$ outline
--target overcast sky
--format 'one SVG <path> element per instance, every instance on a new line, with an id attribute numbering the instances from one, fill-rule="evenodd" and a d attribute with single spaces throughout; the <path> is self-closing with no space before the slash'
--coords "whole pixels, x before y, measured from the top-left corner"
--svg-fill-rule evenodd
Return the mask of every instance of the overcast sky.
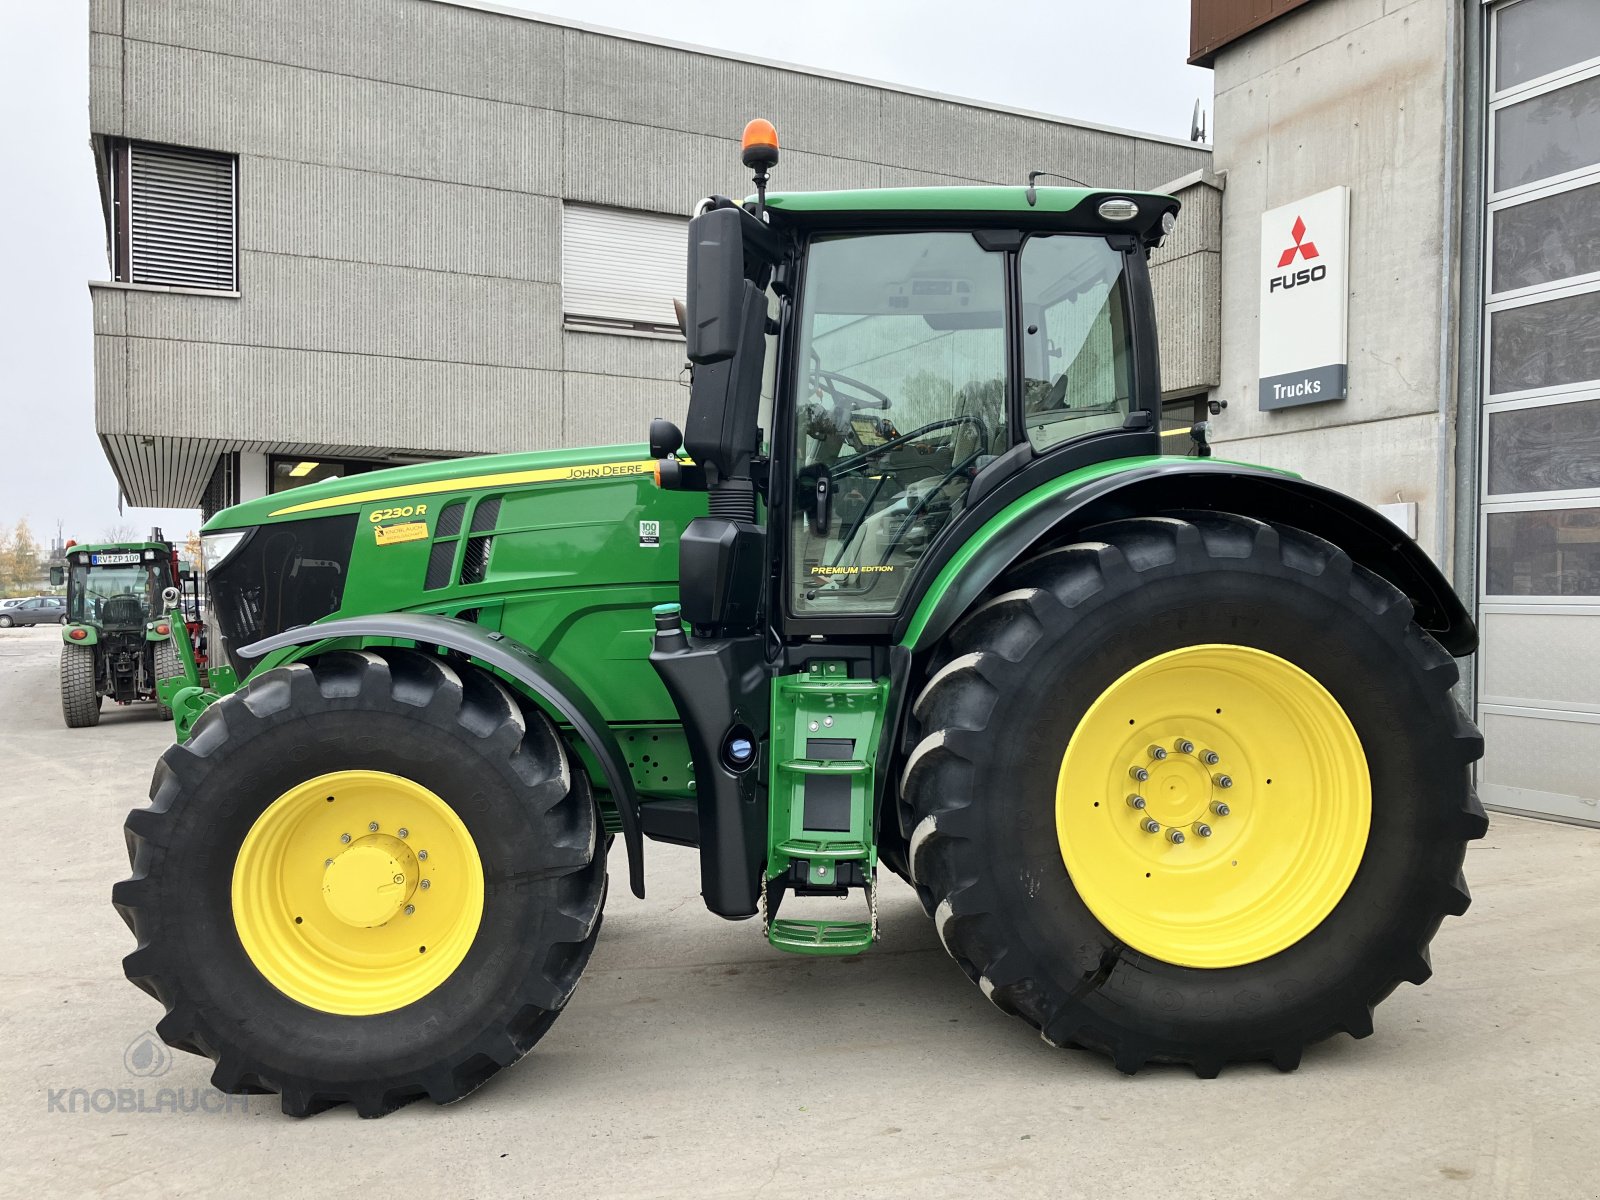
<path id="1" fill-rule="evenodd" d="M 66 537 L 88 540 L 121 523 L 141 533 L 158 523 L 176 538 L 198 524 L 198 513 L 128 508 L 118 517 L 116 483 L 94 434 L 91 315 L 86 280 L 108 277 L 104 234 L 88 141 L 87 0 L 0 0 L 0 295 L 0 531 L 24 516 L 44 543 L 62 520 Z M 1195 99 L 1210 105 L 1212 73 L 1185 65 L 1189 0 L 997 0 L 984 5 L 940 0 L 812 0 L 806 5 L 645 0 L 548 0 L 509 7 L 1115 126 L 1187 138 Z M 214 0 L 219 5 L 273 3 L 269 0 Z"/>

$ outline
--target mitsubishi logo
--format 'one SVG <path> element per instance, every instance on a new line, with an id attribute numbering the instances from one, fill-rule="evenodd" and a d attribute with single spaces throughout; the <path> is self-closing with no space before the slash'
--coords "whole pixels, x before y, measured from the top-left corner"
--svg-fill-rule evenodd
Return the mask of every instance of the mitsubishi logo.
<path id="1" fill-rule="evenodd" d="M 1306 228 L 1304 220 L 1297 216 L 1291 231 L 1294 243 L 1282 253 L 1277 265 L 1280 270 L 1292 264 L 1297 254 L 1309 261 L 1319 256 L 1315 243 L 1305 240 Z"/>

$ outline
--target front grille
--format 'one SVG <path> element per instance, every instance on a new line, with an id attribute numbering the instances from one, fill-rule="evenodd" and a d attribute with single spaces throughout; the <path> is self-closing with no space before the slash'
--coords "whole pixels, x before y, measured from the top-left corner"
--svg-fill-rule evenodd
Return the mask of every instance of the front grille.
<path id="1" fill-rule="evenodd" d="M 225 658 L 243 677 L 257 660 L 239 658 L 236 648 L 289 629 L 312 623 L 338 610 L 341 604 L 357 522 L 355 513 L 256 527 L 224 562 L 208 571 L 209 604 Z"/>

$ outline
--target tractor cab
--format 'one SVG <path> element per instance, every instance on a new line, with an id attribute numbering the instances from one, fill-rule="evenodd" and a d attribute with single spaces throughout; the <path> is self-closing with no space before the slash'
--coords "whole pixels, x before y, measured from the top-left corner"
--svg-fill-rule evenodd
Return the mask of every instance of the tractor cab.
<path id="1" fill-rule="evenodd" d="M 847 709 L 854 737 L 804 736 L 772 755 L 765 839 L 737 816 L 758 803 L 758 773 L 730 768 L 726 752 L 709 741 L 695 752 L 699 778 L 732 832 L 701 805 L 702 880 L 708 905 L 725 915 L 774 914 L 786 895 L 865 893 L 869 921 L 768 921 L 774 944 L 823 954 L 870 944 L 880 775 L 889 765 L 876 729 L 899 720 L 908 660 L 893 649 L 937 579 L 1007 503 L 1078 468 L 1160 455 L 1155 325 L 1146 254 L 1172 227 L 1179 205 L 1169 196 L 1085 188 L 963 187 L 767 195 L 766 172 L 777 160 L 775 137 L 758 121 L 746 135 L 745 160 L 756 172 L 754 200 L 706 199 L 691 222 L 685 329 L 693 375 L 685 430 L 658 419 L 650 436 L 662 487 L 709 492 L 709 513 L 692 521 L 680 539 L 680 610 L 663 612 L 653 664 L 682 711 L 692 744 L 697 727 L 779 737 L 767 720 L 825 736 Z M 755 661 L 794 679 L 772 697 Z"/>

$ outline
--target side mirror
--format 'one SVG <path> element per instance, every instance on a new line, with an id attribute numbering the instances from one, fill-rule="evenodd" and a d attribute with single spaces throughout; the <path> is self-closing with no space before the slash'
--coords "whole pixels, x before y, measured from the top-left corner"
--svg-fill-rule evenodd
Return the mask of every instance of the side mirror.
<path id="1" fill-rule="evenodd" d="M 692 219 L 689 226 L 689 247 L 687 267 L 688 300 L 685 333 L 689 360 L 696 365 L 730 360 L 739 349 L 744 295 L 744 253 L 740 209 L 731 207 L 712 209 Z"/>
<path id="2" fill-rule="evenodd" d="M 63 586 L 65 579 L 65 570 L 60 566 L 51 566 L 49 569 L 49 580 L 52 587 L 58 587 Z"/>

